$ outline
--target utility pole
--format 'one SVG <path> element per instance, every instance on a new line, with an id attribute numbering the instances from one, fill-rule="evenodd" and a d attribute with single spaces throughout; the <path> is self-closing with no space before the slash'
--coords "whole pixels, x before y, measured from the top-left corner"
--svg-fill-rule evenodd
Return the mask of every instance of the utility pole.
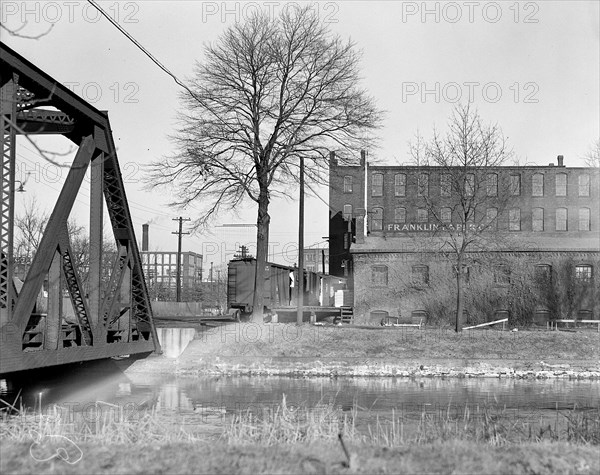
<path id="1" fill-rule="evenodd" d="M 181 265 L 182 243 L 182 235 L 191 233 L 182 231 L 183 221 L 190 221 L 190 218 L 184 218 L 180 217 L 178 218 L 173 218 L 173 221 L 179 221 L 178 231 L 171 233 L 174 234 L 178 234 L 178 245 L 177 258 L 176 281 L 176 301 L 179 302 L 181 301 Z"/>
<path id="2" fill-rule="evenodd" d="M 299 234 L 298 238 L 299 246 L 298 269 L 297 290 L 298 288 L 297 311 L 297 324 L 302 324 L 303 320 L 303 305 L 304 283 L 304 254 L 303 250 L 304 244 L 304 160 L 302 155 L 300 155 L 300 171 L 299 182 L 300 186 L 299 207 Z"/>
<path id="3" fill-rule="evenodd" d="M 214 291 L 213 272 L 213 262 L 211 262 L 210 265 L 210 284 L 211 292 L 213 295 L 214 298 Z"/>

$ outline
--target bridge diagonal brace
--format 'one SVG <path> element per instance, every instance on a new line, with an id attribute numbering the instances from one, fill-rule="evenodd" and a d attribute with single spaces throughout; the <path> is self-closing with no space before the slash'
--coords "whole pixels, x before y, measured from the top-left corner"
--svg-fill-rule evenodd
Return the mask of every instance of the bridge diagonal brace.
<path id="1" fill-rule="evenodd" d="M 117 312 L 115 308 L 119 302 L 118 293 L 123 284 L 126 272 L 125 271 L 130 264 L 130 255 L 126 246 L 119 244 L 119 253 L 112 270 L 108 287 L 101 307 L 100 318 L 101 325 L 104 332 L 108 331 L 108 325 L 112 320 L 111 316 L 115 315 Z"/>
<path id="2" fill-rule="evenodd" d="M 66 226 L 64 226 L 59 238 L 59 245 L 62 262 L 63 273 L 72 304 L 82 333 L 84 343 L 89 346 L 93 344 L 93 335 L 90 320 L 90 311 L 88 307 L 87 302 L 83 295 L 81 281 L 79 275 L 73 262 L 73 254 Z"/>
<path id="3" fill-rule="evenodd" d="M 62 189 L 53 211 L 49 219 L 43 236 L 40 242 L 39 248 L 34 257 L 14 309 L 13 323 L 23 332 L 26 326 L 51 263 L 58 245 L 58 241 L 61 230 L 65 227 L 79 189 L 83 180 L 95 148 L 93 138 L 89 135 L 82 142 L 67 176 L 65 184 Z"/>

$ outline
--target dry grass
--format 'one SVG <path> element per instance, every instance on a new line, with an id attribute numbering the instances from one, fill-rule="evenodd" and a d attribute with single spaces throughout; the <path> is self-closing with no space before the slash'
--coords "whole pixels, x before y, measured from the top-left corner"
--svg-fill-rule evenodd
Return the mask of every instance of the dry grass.
<path id="1" fill-rule="evenodd" d="M 151 443 L 159 441 L 162 443 L 180 441 L 188 442 L 208 438 L 216 429 L 209 424 L 189 424 L 185 417 L 173 412 L 169 413 L 159 412 L 155 409 L 149 409 L 132 411 L 124 407 L 98 401 L 94 406 L 88 406 L 84 412 L 74 412 L 68 408 L 56 405 L 41 412 L 20 410 L 15 414 L 11 414 L 7 411 L 0 412 L 0 440 L 11 440 L 23 442 L 53 437 L 66 437 L 75 442 L 86 442 L 130 444 Z"/>
<path id="2" fill-rule="evenodd" d="M 360 410 L 355 406 L 347 413 L 332 404 L 318 405 L 314 408 L 288 409 L 284 395 L 282 404 L 275 409 L 258 414 L 247 412 L 234 416 L 226 430 L 226 439 L 233 444 L 250 443 L 264 445 L 287 443 L 310 443 L 322 440 L 335 440 L 340 433 L 345 440 L 358 444 L 374 446 L 397 447 L 438 443 L 460 440 L 495 445 L 506 445 L 527 442 L 565 442 L 588 445 L 600 445 L 600 409 L 556 411 L 553 422 L 543 417 L 531 421 L 517 416 L 502 408 L 487 406 L 471 411 L 467 405 L 462 414 L 450 413 L 432 413 L 422 412 L 417 421 L 410 415 L 392 411 L 391 419 L 380 420 L 378 416 L 374 425 L 368 425 L 366 430 L 357 430 L 357 419 Z"/>
<path id="3" fill-rule="evenodd" d="M 347 326 L 335 327 L 303 325 L 298 327 L 292 324 L 263 325 L 251 323 L 242 323 L 212 329 L 199 335 L 190 345 L 180 359 L 180 364 L 192 364 L 200 358 L 208 356 L 243 357 L 295 357 L 326 358 L 357 357 L 407 359 L 427 358 L 514 359 L 537 361 L 544 360 L 600 360 L 600 333 L 590 330 L 581 330 L 576 332 L 554 331 L 520 331 L 516 332 L 488 330 L 464 331 L 458 335 L 451 329 L 418 329 L 374 327 L 370 329 Z"/>
<path id="4" fill-rule="evenodd" d="M 405 414 L 393 413 L 391 420 L 378 421 L 366 431 L 357 429 L 358 407 L 346 412 L 332 404 L 318 404 L 312 409 L 289 407 L 284 397 L 279 407 L 259 414 L 248 412 L 235 415 L 220 428 L 221 437 L 210 437 L 183 428 L 182 422 L 149 409 L 134 417 L 112 406 L 98 403 L 98 410 L 76 420 L 66 419 L 59 406 L 42 416 L 33 413 L 3 414 L 0 424 L 0 474 L 58 473 L 71 474 L 88 473 L 101 474 L 282 473 L 539 473 L 592 474 L 600 471 L 597 454 L 600 443 L 600 410 L 560 412 L 554 424 L 548 427 L 529 421 L 516 421 L 499 408 L 484 408 L 480 411 L 441 415 L 421 414 L 420 418 L 411 419 Z M 64 439 L 51 438 L 68 436 L 73 445 L 66 444 Z M 339 433 L 345 442 L 343 448 L 338 440 Z"/>

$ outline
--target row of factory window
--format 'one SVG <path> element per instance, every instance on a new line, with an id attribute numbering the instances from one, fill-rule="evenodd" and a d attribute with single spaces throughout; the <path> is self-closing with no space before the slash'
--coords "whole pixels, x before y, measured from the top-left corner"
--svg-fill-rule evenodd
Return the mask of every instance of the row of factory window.
<path id="1" fill-rule="evenodd" d="M 453 189 L 456 189 L 458 179 L 454 175 L 443 172 L 440 176 L 440 197 L 451 197 Z M 545 175 L 541 173 L 531 175 L 531 196 L 536 197 L 549 196 L 545 184 Z M 498 175 L 494 173 L 487 173 L 481 185 L 487 196 L 498 196 Z M 565 197 L 568 193 L 568 173 L 556 173 L 555 178 L 554 196 Z M 380 197 L 384 196 L 384 174 L 374 172 L 371 176 L 371 197 Z M 403 173 L 394 174 L 394 197 L 405 197 L 407 192 L 407 175 Z M 461 186 L 466 196 L 475 196 L 478 187 L 475 174 L 465 174 L 464 181 Z M 417 181 L 417 196 L 429 196 L 430 177 L 428 173 L 419 173 Z M 582 173 L 578 177 L 577 196 L 590 197 L 590 176 Z M 522 192 L 521 179 L 521 174 L 510 174 L 509 179 L 509 193 L 513 196 L 520 196 Z M 353 193 L 353 176 L 345 176 L 343 189 L 344 193 Z"/>
<path id="2" fill-rule="evenodd" d="M 545 220 L 547 213 L 544 208 L 533 208 L 531 215 L 531 231 L 538 232 L 547 230 L 545 224 Z M 384 208 L 375 206 L 370 212 L 369 231 L 382 231 L 384 220 Z M 567 208 L 555 208 L 554 231 L 569 231 L 569 217 Z M 578 209 L 577 231 L 591 231 L 591 209 L 583 207 Z M 517 208 L 508 209 L 508 231 L 522 231 L 521 209 Z M 486 221 L 480 224 L 484 225 L 489 229 L 497 229 L 497 222 L 498 212 L 497 208 L 487 208 L 486 213 Z M 448 207 L 441 207 L 438 215 L 432 215 L 433 222 L 452 223 L 452 209 Z M 402 207 L 396 207 L 394 211 L 393 224 L 407 224 L 407 209 Z M 430 210 L 426 208 L 417 208 L 417 223 L 430 223 Z M 349 221 L 352 217 L 352 205 L 346 204 L 343 209 L 343 218 Z"/>
<path id="3" fill-rule="evenodd" d="M 531 213 L 531 230 L 536 232 L 543 231 L 548 231 L 544 223 L 547 214 L 545 208 L 532 208 Z M 569 231 L 569 210 L 565 208 L 555 208 L 554 231 Z M 370 211 L 369 231 L 383 231 L 383 208 L 375 207 Z M 591 231 L 591 208 L 579 208 L 578 212 L 577 231 Z M 521 231 L 521 208 L 510 208 L 508 212 L 508 231 Z M 486 213 L 486 219 L 484 223 L 480 223 L 490 229 L 498 229 L 498 208 L 487 208 Z M 440 208 L 439 215 L 432 216 L 433 222 L 452 223 L 452 208 Z M 394 208 L 394 224 L 407 224 L 406 208 Z M 430 210 L 426 208 L 417 208 L 417 223 L 430 223 Z M 346 221 L 352 219 L 352 205 L 348 204 L 344 206 L 343 216 Z"/>
<path id="4" fill-rule="evenodd" d="M 371 267 L 371 284 L 374 286 L 383 287 L 388 286 L 389 279 L 388 278 L 389 271 L 387 265 L 375 265 Z M 419 264 L 411 266 L 411 282 L 417 284 L 421 284 L 425 285 L 429 283 L 429 267 L 426 265 Z M 584 264 L 575 266 L 575 271 L 574 276 L 577 281 L 584 284 L 590 284 L 593 279 L 593 265 Z M 511 274 L 509 266 L 502 264 L 494 267 L 493 272 L 493 279 L 496 284 L 502 285 L 510 283 Z M 545 264 L 537 264 L 534 269 L 536 278 L 549 282 L 552 278 L 552 266 Z M 470 280 L 470 271 L 468 267 L 463 268 L 464 281 L 468 283 Z M 456 272 L 456 265 L 453 270 Z"/>

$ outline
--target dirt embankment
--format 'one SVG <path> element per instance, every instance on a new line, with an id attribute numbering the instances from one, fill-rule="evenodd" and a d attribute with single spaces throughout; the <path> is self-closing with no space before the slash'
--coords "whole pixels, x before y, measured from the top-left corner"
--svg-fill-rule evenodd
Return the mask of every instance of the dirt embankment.
<path id="1" fill-rule="evenodd" d="M 600 379 L 600 334 L 594 330 L 562 331 L 466 331 L 458 335 L 450 329 L 366 328 L 280 324 L 265 324 L 242 323 L 226 325 L 199 332 L 178 358 L 152 357 L 135 363 L 128 371 L 189 374 L 272 375 L 304 377 L 370 376 L 423 377 L 431 376 L 454 377 L 571 378 Z"/>

